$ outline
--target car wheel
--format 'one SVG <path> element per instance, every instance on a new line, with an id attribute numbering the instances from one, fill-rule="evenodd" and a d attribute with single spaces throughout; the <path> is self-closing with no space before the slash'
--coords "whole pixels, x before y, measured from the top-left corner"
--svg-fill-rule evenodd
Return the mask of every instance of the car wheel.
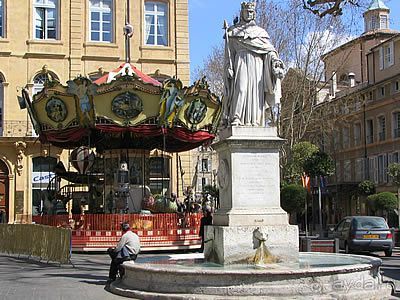
<path id="1" fill-rule="evenodd" d="M 391 257 L 392 255 L 392 250 L 386 250 L 384 251 L 385 253 L 386 258 L 387 257 Z"/>
<path id="2" fill-rule="evenodd" d="M 350 254 L 351 252 L 351 251 L 347 242 L 345 244 L 345 252 L 346 254 Z"/>

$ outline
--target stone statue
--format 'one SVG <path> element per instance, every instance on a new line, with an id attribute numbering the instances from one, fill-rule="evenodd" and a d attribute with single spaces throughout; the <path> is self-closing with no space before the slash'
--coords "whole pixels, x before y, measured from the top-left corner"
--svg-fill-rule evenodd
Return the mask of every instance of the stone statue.
<path id="1" fill-rule="evenodd" d="M 280 80 L 284 77 L 284 63 L 279 59 L 278 54 L 271 42 L 268 34 L 264 29 L 256 25 L 255 20 L 255 6 L 254 2 L 242 2 L 241 6 L 240 21 L 228 28 L 226 21 L 224 25 L 225 33 L 225 43 L 224 106 L 224 116 L 229 126 L 266 126 L 267 122 L 265 115 L 268 108 L 272 111 L 275 106 L 279 106 L 281 94 Z"/>

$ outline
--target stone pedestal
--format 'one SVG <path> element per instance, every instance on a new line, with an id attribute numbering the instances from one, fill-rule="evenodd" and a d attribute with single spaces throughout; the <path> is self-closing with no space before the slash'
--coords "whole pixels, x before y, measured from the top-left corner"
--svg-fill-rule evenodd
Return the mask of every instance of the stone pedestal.
<path id="1" fill-rule="evenodd" d="M 220 132 L 220 141 L 213 145 L 219 156 L 218 182 L 220 189 L 220 208 L 213 216 L 213 225 L 206 228 L 205 256 L 206 260 L 222 264 L 231 264 L 253 257 L 258 246 L 254 239 L 254 233 L 257 229 L 267 235 L 266 245 L 269 251 L 281 261 L 293 262 L 298 260 L 298 228 L 288 224 L 288 215 L 280 206 L 279 150 L 283 142 L 276 134 L 276 128 L 250 127 L 228 127 Z"/>

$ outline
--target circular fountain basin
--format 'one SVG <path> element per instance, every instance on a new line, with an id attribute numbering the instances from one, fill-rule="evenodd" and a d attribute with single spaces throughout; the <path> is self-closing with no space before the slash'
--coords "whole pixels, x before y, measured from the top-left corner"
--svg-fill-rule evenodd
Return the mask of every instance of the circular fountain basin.
<path id="1" fill-rule="evenodd" d="M 372 257 L 355 255 L 316 253 L 300 253 L 298 263 L 278 263 L 261 266 L 249 265 L 234 265 L 222 266 L 205 262 L 202 254 L 193 254 L 185 256 L 179 255 L 153 261 L 149 263 L 138 263 L 128 262 L 124 263 L 125 271 L 124 277 L 111 284 L 110 289 L 113 293 L 138 299 L 164 298 L 173 299 L 218 299 L 252 297 L 256 298 L 309 299 L 383 299 L 391 295 L 391 284 L 383 282 L 380 272 L 381 259 Z"/>

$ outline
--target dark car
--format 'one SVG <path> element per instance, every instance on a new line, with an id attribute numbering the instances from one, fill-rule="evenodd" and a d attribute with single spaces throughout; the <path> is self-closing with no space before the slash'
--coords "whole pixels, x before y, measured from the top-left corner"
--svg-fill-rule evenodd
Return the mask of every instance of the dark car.
<path id="1" fill-rule="evenodd" d="M 382 217 L 366 216 L 349 216 L 340 221 L 336 226 L 334 230 L 334 237 L 339 239 L 339 248 L 344 249 L 346 253 L 368 251 L 366 252 L 384 251 L 386 256 L 391 256 L 393 247 L 392 233 L 389 228 L 386 221 Z"/>

